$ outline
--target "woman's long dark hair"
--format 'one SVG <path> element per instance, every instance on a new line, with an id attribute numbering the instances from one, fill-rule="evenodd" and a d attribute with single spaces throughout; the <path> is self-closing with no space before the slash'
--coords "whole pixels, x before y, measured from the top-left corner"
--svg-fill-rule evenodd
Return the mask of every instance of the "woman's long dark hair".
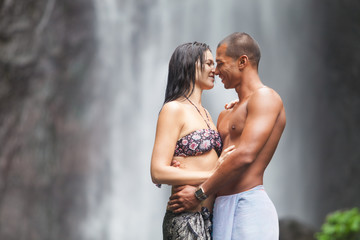
<path id="1" fill-rule="evenodd" d="M 188 96 L 192 94 L 193 90 L 192 86 L 195 86 L 196 67 L 196 63 L 199 59 L 201 68 L 203 70 L 204 56 L 206 51 L 209 50 L 211 51 L 209 46 L 204 43 L 195 42 L 191 43 L 186 43 L 179 46 L 175 50 L 170 60 L 169 65 L 167 84 L 165 96 L 164 104 L 171 101 L 176 99 L 182 96 Z"/>

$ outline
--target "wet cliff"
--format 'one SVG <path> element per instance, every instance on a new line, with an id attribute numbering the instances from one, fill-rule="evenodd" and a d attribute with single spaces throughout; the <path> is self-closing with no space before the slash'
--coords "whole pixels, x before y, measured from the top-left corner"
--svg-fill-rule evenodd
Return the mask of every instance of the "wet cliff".
<path id="1" fill-rule="evenodd" d="M 96 114 L 91 114 L 94 93 L 93 84 L 88 79 L 93 57 L 96 47 L 94 36 L 94 11 L 91 1 L 79 1 L 31 0 L 22 2 L 11 1 L 0 1 L 0 212 L 0 239 L 80 239 L 78 235 L 79 224 L 87 211 L 84 184 L 92 168 L 89 158 L 90 150 L 95 143 L 92 137 L 94 133 L 88 130 L 95 127 Z"/>
<path id="2" fill-rule="evenodd" d="M 314 101 L 316 108 L 314 116 L 314 137 L 319 144 L 319 154 L 316 159 L 319 167 L 317 187 L 316 191 L 318 196 L 317 206 L 319 218 L 328 212 L 340 208 L 350 208 L 354 206 L 360 207 L 360 191 L 357 187 L 360 181 L 360 152 L 359 148 L 360 140 L 360 17 L 360 3 L 356 1 L 346 1 L 319 1 L 315 4 L 319 14 L 319 22 L 321 22 L 323 44 L 319 47 L 322 61 L 321 68 L 317 70 L 312 81 L 308 81 L 308 85 L 315 84 L 317 91 Z"/>

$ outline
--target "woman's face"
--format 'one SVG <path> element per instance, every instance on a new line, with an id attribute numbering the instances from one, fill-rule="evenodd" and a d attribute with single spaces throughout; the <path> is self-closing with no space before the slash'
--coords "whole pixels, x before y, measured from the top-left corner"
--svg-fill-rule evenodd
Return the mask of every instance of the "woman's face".
<path id="1" fill-rule="evenodd" d="M 214 59 L 212 54 L 208 49 L 204 54 L 204 58 L 203 69 L 201 69 L 200 62 L 200 60 L 197 60 L 195 85 L 196 85 L 201 88 L 199 89 L 205 90 L 212 89 L 214 86 L 215 71 L 214 64 Z"/>

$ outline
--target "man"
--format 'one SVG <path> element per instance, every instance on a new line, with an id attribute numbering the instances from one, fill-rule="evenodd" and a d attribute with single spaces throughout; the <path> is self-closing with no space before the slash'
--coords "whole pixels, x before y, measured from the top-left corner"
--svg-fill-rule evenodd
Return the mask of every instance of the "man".
<path id="1" fill-rule="evenodd" d="M 274 153 L 284 129 L 286 121 L 285 111 L 280 96 L 273 90 L 262 83 L 258 74 L 258 68 L 260 57 L 260 49 L 255 40 L 245 33 L 233 33 L 219 43 L 216 53 L 216 60 L 217 64 L 215 72 L 221 79 L 226 89 L 234 88 L 238 95 L 239 101 L 232 109 L 221 112 L 218 119 L 217 127 L 223 141 L 224 149 L 232 145 L 236 148 L 221 164 L 212 176 L 199 187 L 189 186 L 178 187 L 177 192 L 170 197 L 169 206 L 175 213 L 193 209 L 210 194 L 218 194 L 214 204 L 213 233 L 213 239 L 225 240 L 229 239 L 262 240 L 274 240 L 279 238 L 278 218 L 275 207 L 267 195 L 262 185 L 264 172 Z"/>

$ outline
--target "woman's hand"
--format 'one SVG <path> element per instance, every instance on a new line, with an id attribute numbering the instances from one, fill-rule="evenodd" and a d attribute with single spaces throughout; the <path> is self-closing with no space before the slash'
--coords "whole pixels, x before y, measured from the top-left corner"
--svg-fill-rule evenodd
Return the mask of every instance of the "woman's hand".
<path id="1" fill-rule="evenodd" d="M 171 163 L 172 168 L 173 167 L 175 167 L 179 168 L 180 166 L 180 162 L 177 160 L 173 159 Z"/>
<path id="2" fill-rule="evenodd" d="M 217 167 L 218 169 L 219 167 L 226 159 L 232 152 L 236 150 L 235 147 L 235 145 L 233 145 L 223 150 L 218 160 L 218 161 L 217 165 L 214 171 L 216 171 Z"/>
<path id="3" fill-rule="evenodd" d="M 231 102 L 225 104 L 224 108 L 225 106 L 225 109 L 229 110 L 227 109 L 232 109 L 239 101 L 237 98 L 236 100 L 232 100 Z"/>

